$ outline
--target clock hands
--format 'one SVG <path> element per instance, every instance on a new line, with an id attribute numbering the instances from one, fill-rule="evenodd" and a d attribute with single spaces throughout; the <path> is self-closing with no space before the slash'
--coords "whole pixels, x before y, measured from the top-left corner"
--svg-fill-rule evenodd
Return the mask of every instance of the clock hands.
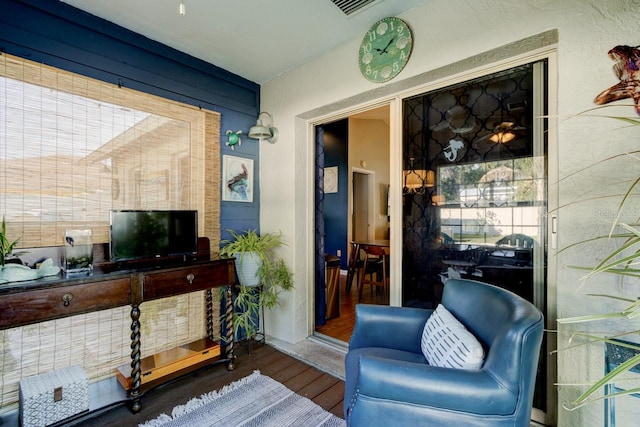
<path id="1" fill-rule="evenodd" d="M 376 48 L 374 49 L 380 53 L 381 56 L 383 53 L 387 53 L 387 50 L 392 43 L 394 42 L 395 38 L 395 37 L 391 39 L 383 49 Z"/>

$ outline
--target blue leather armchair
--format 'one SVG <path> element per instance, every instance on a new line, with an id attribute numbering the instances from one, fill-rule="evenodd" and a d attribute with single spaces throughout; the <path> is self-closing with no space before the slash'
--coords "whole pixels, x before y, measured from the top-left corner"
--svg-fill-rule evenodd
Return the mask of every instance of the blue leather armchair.
<path id="1" fill-rule="evenodd" d="M 464 279 L 453 279 L 446 282 L 441 303 L 482 343 L 485 350 L 485 361 L 480 370 L 451 369 L 430 366 L 421 351 L 420 343 L 424 325 L 433 310 L 367 305 L 356 305 L 356 321 L 345 362 L 346 368 L 344 415 L 349 426 L 466 426 L 529 426 L 537 367 L 543 331 L 543 316 L 532 304 L 510 292 L 492 285 Z"/>

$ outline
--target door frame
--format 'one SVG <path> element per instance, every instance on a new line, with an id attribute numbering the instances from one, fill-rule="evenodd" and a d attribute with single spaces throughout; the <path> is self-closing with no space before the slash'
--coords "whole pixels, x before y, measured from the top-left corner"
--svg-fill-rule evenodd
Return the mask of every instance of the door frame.
<path id="1" fill-rule="evenodd" d="M 354 204 L 355 200 L 354 195 L 353 188 L 355 180 L 354 175 L 357 173 L 368 176 L 367 189 L 368 226 L 367 231 L 367 240 L 374 240 L 375 226 L 375 215 L 374 217 L 375 210 L 374 201 L 375 197 L 374 193 L 375 179 L 375 171 L 354 167 L 353 166 L 350 175 L 350 182 L 348 194 L 349 212 L 349 219 L 347 229 L 347 237 L 349 241 L 353 239 L 353 221 L 355 213 Z M 350 251 L 350 246 L 348 243 L 347 246 Z"/>
<path id="2" fill-rule="evenodd" d="M 392 283 L 401 281 L 401 265 L 402 231 L 400 194 L 402 169 L 402 129 L 401 102 L 405 98 L 527 63 L 547 59 L 549 78 L 547 84 L 548 108 L 547 183 L 548 191 L 547 198 L 550 224 L 557 219 L 558 193 L 558 167 L 557 98 L 558 34 L 556 29 L 546 32 L 484 52 L 461 61 L 374 89 L 300 114 L 296 116 L 295 137 L 303 143 L 296 145 L 299 157 L 306 159 L 307 169 L 303 173 L 307 188 L 312 189 L 315 184 L 313 171 L 315 163 L 315 126 L 339 119 L 383 105 L 390 105 L 390 155 L 391 251 L 392 255 L 390 267 Z M 298 230 L 308 232 L 298 241 L 304 246 L 306 253 L 306 262 L 300 264 L 299 278 L 306 278 L 310 283 L 314 283 L 314 234 L 313 197 L 299 200 L 295 208 L 301 219 Z M 556 230 L 550 225 L 547 229 L 548 252 L 547 263 L 546 328 L 554 329 L 557 316 L 557 247 Z M 557 340 L 553 334 L 549 334 L 547 344 L 547 413 L 532 414 L 532 419 L 553 426 L 557 421 L 557 390 L 554 384 L 557 378 L 557 363 L 551 352 L 557 348 Z M 314 303 L 313 286 L 307 286 L 308 337 L 314 335 Z M 394 290 L 392 285 L 390 305 L 401 306 L 401 286 Z"/>

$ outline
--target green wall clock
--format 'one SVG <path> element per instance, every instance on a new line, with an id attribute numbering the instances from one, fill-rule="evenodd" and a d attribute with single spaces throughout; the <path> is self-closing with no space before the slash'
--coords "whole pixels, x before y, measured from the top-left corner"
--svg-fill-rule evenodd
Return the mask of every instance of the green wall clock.
<path id="1" fill-rule="evenodd" d="M 373 82 L 380 83 L 391 80 L 401 72 L 409 60 L 412 50 L 413 40 L 410 28 L 403 20 L 393 17 L 387 17 L 373 24 L 364 36 L 359 49 L 359 67 L 364 77 Z"/>

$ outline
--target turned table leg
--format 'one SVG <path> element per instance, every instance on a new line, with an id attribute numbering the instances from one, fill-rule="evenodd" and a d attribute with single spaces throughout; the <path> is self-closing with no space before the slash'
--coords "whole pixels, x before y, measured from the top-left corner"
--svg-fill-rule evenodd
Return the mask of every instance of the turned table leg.
<path id="1" fill-rule="evenodd" d="M 207 289 L 205 294 L 206 304 L 206 308 L 207 330 L 207 338 L 212 341 L 214 340 L 213 321 L 213 297 L 211 289 Z"/>
<path id="2" fill-rule="evenodd" d="M 229 361 L 227 365 L 227 369 L 231 371 L 235 368 L 234 363 L 235 358 L 234 351 L 234 336 L 233 313 L 234 312 L 233 305 L 233 298 L 232 285 L 226 285 L 226 330 L 225 346 L 226 356 Z"/>
<path id="3" fill-rule="evenodd" d="M 131 308 L 131 369 L 131 389 L 130 396 L 132 400 L 131 409 L 134 414 L 140 411 L 142 407 L 141 403 L 140 388 L 141 383 L 140 340 L 141 335 L 140 330 L 140 308 L 136 305 Z"/>

